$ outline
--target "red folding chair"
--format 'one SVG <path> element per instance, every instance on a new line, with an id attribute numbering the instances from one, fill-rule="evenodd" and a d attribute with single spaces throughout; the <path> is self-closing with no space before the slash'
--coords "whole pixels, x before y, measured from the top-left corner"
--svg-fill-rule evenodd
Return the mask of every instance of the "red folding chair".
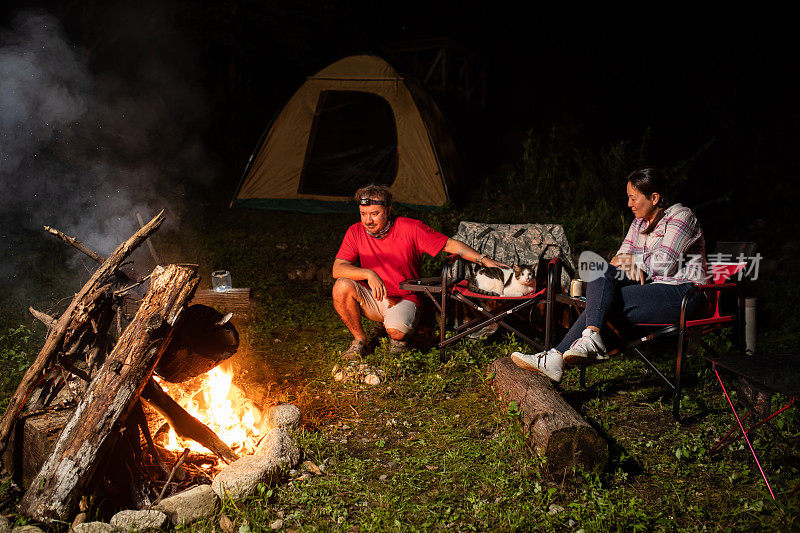
<path id="1" fill-rule="evenodd" d="M 513 316 L 521 317 L 530 324 L 533 320 L 533 307 L 539 304 L 545 306 L 547 292 L 555 287 L 556 292 L 560 282 L 557 277 L 546 286 L 536 288 L 533 293 L 522 297 L 502 297 L 476 293 L 468 289 L 466 280 L 451 280 L 448 262 L 461 261 L 460 256 L 454 255 L 446 259 L 441 278 L 425 278 L 405 281 L 400 284 L 400 288 L 426 294 L 434 304 L 440 316 L 439 342 L 437 346 L 440 350 L 440 361 L 446 361 L 446 347 L 488 326 L 496 324 L 539 350 L 543 349 L 543 344 L 527 335 L 509 322 Z M 455 334 L 447 338 L 446 326 L 455 317 Z M 478 315 L 473 318 L 464 320 L 464 309 L 471 309 Z M 537 267 L 546 271 L 549 263 Z M 548 279 L 548 276 L 540 275 L 537 279 Z"/>
<path id="2" fill-rule="evenodd" d="M 681 394 L 682 363 L 690 339 L 699 344 L 709 353 L 715 352 L 701 337 L 723 326 L 733 326 L 737 328 L 739 349 L 743 354 L 744 310 L 743 275 L 741 280 L 734 279 L 740 272 L 744 272 L 749 264 L 746 259 L 754 256 L 756 243 L 719 243 L 714 256 L 729 256 L 738 260 L 710 264 L 712 276 L 711 283 L 694 286 L 683 298 L 679 322 L 668 324 L 634 324 L 634 330 L 643 334 L 632 339 L 609 322 L 609 327 L 623 344 L 609 353 L 613 355 L 632 349 L 651 372 L 655 375 L 674 393 L 672 411 L 674 417 L 678 420 Z M 677 335 L 677 344 L 675 374 L 673 379 L 668 378 L 641 349 L 645 345 L 666 339 Z M 551 324 L 556 303 L 566 304 L 579 311 L 585 307 L 585 299 L 573 298 L 567 295 L 557 294 L 548 299 L 548 317 Z M 698 292 L 705 294 L 710 304 L 700 316 L 687 317 L 686 308 L 689 301 Z M 586 366 L 580 368 L 580 385 L 585 388 Z M 735 294 L 736 306 L 732 307 L 725 297 L 729 294 Z M 550 349 L 550 335 L 545 336 L 545 348 Z"/>

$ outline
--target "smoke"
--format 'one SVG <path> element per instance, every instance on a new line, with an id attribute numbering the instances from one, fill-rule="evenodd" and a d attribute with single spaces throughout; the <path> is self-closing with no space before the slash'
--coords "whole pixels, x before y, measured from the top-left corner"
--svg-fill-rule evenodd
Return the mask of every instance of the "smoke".
<path id="1" fill-rule="evenodd" d="M 59 20 L 46 11 L 19 11 L 8 28 L 0 28 L 0 256 L 0 280 L 3 284 L 20 279 L 41 257 L 42 246 L 31 241 L 50 239 L 40 228 L 47 224 L 77 238 L 101 254 L 107 255 L 138 228 L 137 213 L 147 220 L 164 208 L 168 217 L 164 227 L 177 227 L 187 188 L 209 184 L 214 171 L 200 137 L 208 115 L 204 93 L 186 76 L 188 60 L 173 51 L 189 49 L 176 33 L 164 28 L 158 33 L 174 42 L 158 44 L 173 53 L 160 55 L 154 47 L 135 43 L 148 38 L 133 31 L 126 34 L 109 22 L 109 31 L 116 31 L 114 48 L 135 50 L 103 68 L 91 64 L 89 53 L 69 40 Z"/>

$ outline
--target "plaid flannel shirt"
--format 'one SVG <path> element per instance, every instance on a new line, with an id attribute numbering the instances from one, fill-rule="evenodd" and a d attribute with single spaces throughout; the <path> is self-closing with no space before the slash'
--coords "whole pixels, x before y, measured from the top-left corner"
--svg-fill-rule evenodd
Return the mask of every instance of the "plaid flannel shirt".
<path id="1" fill-rule="evenodd" d="M 623 242 L 616 254 L 633 254 L 633 260 L 648 276 L 653 283 L 683 284 L 687 282 L 704 283 L 708 280 L 705 253 L 705 240 L 701 229 L 693 212 L 680 204 L 673 204 L 664 211 L 664 215 L 650 234 L 646 235 L 641 233 L 648 225 L 647 220 L 638 218 L 633 221 Z"/>

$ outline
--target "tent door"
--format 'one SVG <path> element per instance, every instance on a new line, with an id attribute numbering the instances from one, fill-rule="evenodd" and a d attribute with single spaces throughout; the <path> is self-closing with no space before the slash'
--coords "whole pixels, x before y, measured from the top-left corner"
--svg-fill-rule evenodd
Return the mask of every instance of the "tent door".
<path id="1" fill-rule="evenodd" d="M 351 196 L 359 188 L 370 183 L 391 185 L 397 176 L 398 162 L 397 132 L 394 114 L 388 101 L 376 94 L 362 91 L 349 91 L 327 90 L 321 92 L 318 100 L 297 192 L 303 194 L 338 196 Z"/>

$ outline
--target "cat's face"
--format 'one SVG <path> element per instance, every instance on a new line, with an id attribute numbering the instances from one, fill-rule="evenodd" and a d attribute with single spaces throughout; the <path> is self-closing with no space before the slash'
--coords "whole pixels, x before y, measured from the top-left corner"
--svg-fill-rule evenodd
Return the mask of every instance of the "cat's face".
<path id="1" fill-rule="evenodd" d="M 518 265 L 514 267 L 514 275 L 518 282 L 524 285 L 531 285 L 535 284 L 535 277 L 533 272 L 533 268 L 527 265 Z"/>
<path id="2" fill-rule="evenodd" d="M 375 204 L 368 206 L 359 206 L 361 222 L 370 233 L 377 233 L 387 224 L 391 208 L 390 206 L 374 205 Z"/>

